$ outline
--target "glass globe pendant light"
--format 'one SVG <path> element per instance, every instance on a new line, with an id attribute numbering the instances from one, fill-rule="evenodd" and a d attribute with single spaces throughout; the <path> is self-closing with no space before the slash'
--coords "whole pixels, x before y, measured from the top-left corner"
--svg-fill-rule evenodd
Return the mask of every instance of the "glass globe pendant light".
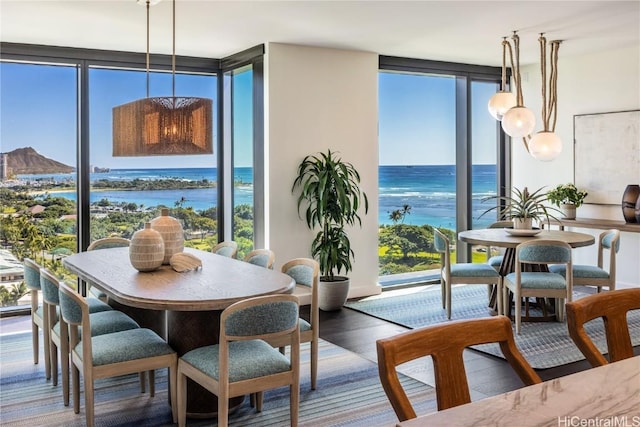
<path id="1" fill-rule="evenodd" d="M 549 94 L 547 97 L 546 58 L 546 39 L 543 34 L 540 34 L 539 41 L 540 45 L 541 57 L 542 89 L 542 112 L 543 130 L 537 133 L 529 142 L 529 150 L 531 155 L 535 158 L 542 161 L 549 161 L 554 159 L 562 152 L 562 142 L 555 132 L 555 128 L 557 113 L 557 69 L 558 53 L 560 41 L 550 41 L 551 51 L 550 59 L 551 73 L 549 80 Z"/>
<path id="2" fill-rule="evenodd" d="M 522 91 L 520 70 L 519 65 L 519 56 L 520 52 L 519 43 L 519 37 L 515 31 L 512 37 L 514 44 L 515 56 L 515 60 L 509 44 L 509 49 L 514 75 L 513 75 L 516 87 L 516 105 L 508 110 L 504 115 L 502 119 L 502 128 L 506 134 L 514 138 L 524 138 L 531 134 L 535 127 L 535 116 L 531 110 L 524 106 Z"/>
<path id="3" fill-rule="evenodd" d="M 507 48 L 509 44 L 505 36 L 502 43 L 503 52 L 502 61 L 502 72 L 501 89 L 491 97 L 488 103 L 488 108 L 489 112 L 494 119 L 501 121 L 504 115 L 508 110 L 516 105 L 516 98 L 510 91 L 506 91 L 506 56 Z"/>

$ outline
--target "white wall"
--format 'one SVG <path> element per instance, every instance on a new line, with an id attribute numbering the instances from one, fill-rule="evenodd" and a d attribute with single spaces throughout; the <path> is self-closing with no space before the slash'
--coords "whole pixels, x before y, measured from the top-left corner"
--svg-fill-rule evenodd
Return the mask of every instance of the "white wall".
<path id="1" fill-rule="evenodd" d="M 540 162 L 529 156 L 525 151 L 521 140 L 513 141 L 513 161 L 512 174 L 513 184 L 519 188 L 527 186 L 531 189 L 543 186 L 550 188 L 562 183 L 573 182 L 574 178 L 573 145 L 573 116 L 579 114 L 599 113 L 640 109 L 640 45 L 584 56 L 562 57 L 562 44 L 559 51 L 558 78 L 558 114 L 556 131 L 563 141 L 563 151 L 560 157 L 550 162 Z M 640 286 L 640 233 L 624 232 L 621 238 L 621 248 L 618 256 L 617 281 L 619 286 Z M 539 64 L 522 67 L 523 92 L 525 105 L 534 111 L 539 121 L 541 107 L 541 80 Z M 620 206 L 584 205 L 577 210 L 577 217 L 623 220 Z M 576 249 L 574 263 L 596 263 L 596 246 Z M 587 232 L 597 236 L 602 230 L 575 229 L 576 231 Z M 536 131 L 541 130 L 541 124 L 537 123 Z"/>
<path id="2" fill-rule="evenodd" d="M 354 297 L 379 293 L 380 289 L 377 284 L 378 270 L 378 107 L 378 55 L 373 53 L 268 43 L 265 65 L 265 133 L 268 169 L 267 244 L 277 254 L 276 269 L 293 257 L 310 257 L 310 245 L 314 235 L 297 215 L 296 196 L 291 191 L 298 165 L 305 156 L 329 149 L 338 151 L 344 160 L 352 163 L 361 175 L 363 189 L 369 197 L 369 214 L 362 217 L 362 227 L 349 230 L 355 257 L 351 279 L 350 297 Z"/>

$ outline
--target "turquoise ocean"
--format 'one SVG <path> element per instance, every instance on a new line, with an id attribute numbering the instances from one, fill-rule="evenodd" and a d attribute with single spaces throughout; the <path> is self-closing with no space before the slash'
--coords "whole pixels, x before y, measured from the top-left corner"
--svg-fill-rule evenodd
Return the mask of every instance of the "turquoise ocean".
<path id="1" fill-rule="evenodd" d="M 455 229 L 455 165 L 428 165 L 424 166 L 379 166 L 379 198 L 378 219 L 380 224 L 392 224 L 388 214 L 408 204 L 411 208 L 410 213 L 404 218 L 404 224 L 419 225 L 428 224 L 434 226 Z M 217 199 L 217 188 L 178 190 L 116 191 L 97 191 L 91 193 L 91 204 L 105 198 L 114 203 L 121 202 L 141 204 L 148 208 L 160 205 L 171 207 L 184 196 L 183 207 L 190 207 L 197 211 L 205 210 L 216 205 Z M 184 180 L 216 180 L 216 168 L 176 168 L 174 169 L 113 169 L 108 172 L 91 174 L 91 181 L 99 180 L 130 181 L 135 179 L 152 180 L 173 178 Z M 496 181 L 496 165 L 474 165 L 472 171 L 472 222 L 474 228 L 483 228 L 495 220 L 495 214 L 488 214 L 481 218 L 480 214 L 491 205 L 480 201 L 485 197 L 495 195 Z M 253 204 L 252 168 L 235 168 L 235 182 L 243 184 L 235 186 L 234 201 L 236 205 L 245 204 Z M 17 177 L 23 180 L 36 180 L 75 181 L 75 174 L 56 174 L 54 175 L 24 175 Z M 54 192 L 48 194 L 75 200 L 77 195 L 73 192 Z"/>

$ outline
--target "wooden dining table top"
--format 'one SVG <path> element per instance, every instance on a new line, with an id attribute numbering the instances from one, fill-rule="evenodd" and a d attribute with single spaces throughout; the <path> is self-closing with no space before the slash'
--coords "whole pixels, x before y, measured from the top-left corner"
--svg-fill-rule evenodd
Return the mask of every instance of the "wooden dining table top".
<path id="1" fill-rule="evenodd" d="M 193 254 L 202 261 L 202 268 L 181 273 L 177 272 L 167 264 L 152 272 L 140 272 L 133 267 L 129 260 L 129 248 L 125 247 L 82 252 L 62 259 L 64 266 L 79 277 L 102 290 L 117 302 L 133 307 L 157 310 L 192 311 L 221 310 L 236 302 L 247 298 L 280 293 L 292 293 L 296 282 L 286 274 L 238 260 L 191 248 L 184 248 L 185 252 Z"/>
<path id="2" fill-rule="evenodd" d="M 554 379 L 449 409 L 420 416 L 413 419 L 398 423 L 396 427 L 479 426 L 517 426 L 521 427 L 536 426 L 629 426 L 640 425 L 640 355 L 631 358 Z M 600 424 L 595 423 L 598 418 Z"/>
<path id="3" fill-rule="evenodd" d="M 547 239 L 563 241 L 569 244 L 572 248 L 587 246 L 591 245 L 595 243 L 595 237 L 590 234 L 570 231 L 552 230 L 539 230 L 540 232 L 534 236 L 517 236 L 509 234 L 505 229 L 495 228 L 483 229 L 469 230 L 458 233 L 458 239 L 464 242 L 480 245 L 510 248 L 515 248 L 521 243 L 534 239 Z"/>

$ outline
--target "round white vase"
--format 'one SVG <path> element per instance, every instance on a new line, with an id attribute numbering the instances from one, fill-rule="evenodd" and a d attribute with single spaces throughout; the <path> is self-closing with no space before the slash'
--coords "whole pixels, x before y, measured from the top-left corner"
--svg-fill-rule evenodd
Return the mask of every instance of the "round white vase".
<path id="1" fill-rule="evenodd" d="M 132 236 L 129 248 L 129 255 L 130 261 L 133 267 L 142 272 L 146 272 L 156 270 L 162 265 L 165 252 L 164 242 L 160 233 L 152 229 L 150 223 L 146 221 L 144 229 L 136 231 Z"/>
<path id="2" fill-rule="evenodd" d="M 171 258 L 174 254 L 183 252 L 184 248 L 184 234 L 182 226 L 179 220 L 169 215 L 169 210 L 166 208 L 161 208 L 161 216 L 154 218 L 151 222 L 151 228 L 159 232 L 161 235 L 164 242 L 164 255 L 163 264 L 169 264 Z"/>

